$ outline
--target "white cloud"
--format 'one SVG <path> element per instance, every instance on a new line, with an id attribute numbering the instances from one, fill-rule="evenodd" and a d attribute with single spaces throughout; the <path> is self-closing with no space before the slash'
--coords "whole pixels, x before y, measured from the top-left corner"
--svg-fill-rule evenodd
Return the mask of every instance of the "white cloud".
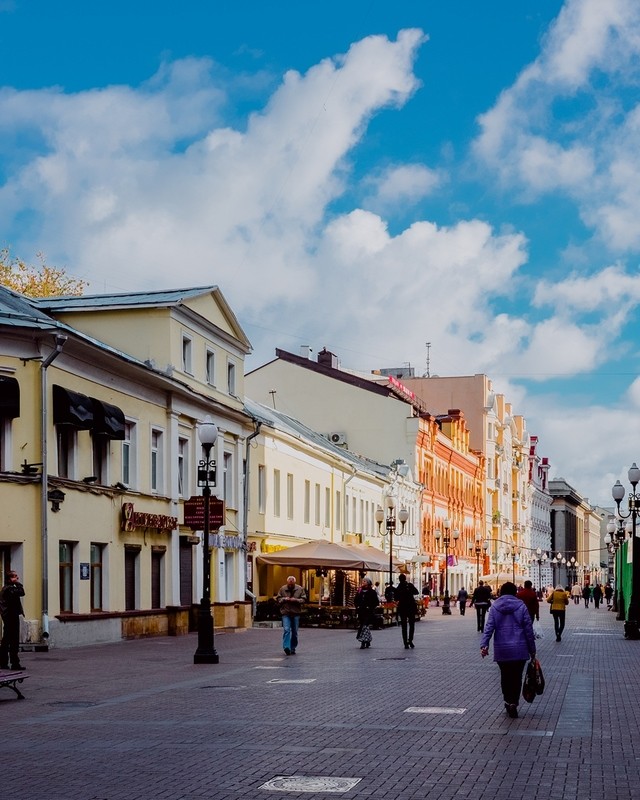
<path id="1" fill-rule="evenodd" d="M 499 175 L 503 185 L 518 187 L 528 199 L 543 192 L 562 191 L 577 203 L 583 220 L 594 229 L 608 246 L 620 252 L 640 247 L 640 231 L 635 221 L 640 214 L 638 122 L 639 108 L 635 99 L 640 72 L 640 5 L 634 0 L 568 0 L 544 41 L 541 55 L 522 71 L 513 85 L 502 92 L 495 105 L 479 118 L 481 132 L 474 144 L 475 155 Z"/>
<path id="2" fill-rule="evenodd" d="M 371 209 L 379 213 L 396 213 L 398 205 L 405 210 L 430 194 L 444 182 L 444 174 L 420 164 L 407 164 L 387 168 L 380 174 L 371 177 L 368 182 L 372 190 L 371 196 L 367 198 L 366 204 Z"/>

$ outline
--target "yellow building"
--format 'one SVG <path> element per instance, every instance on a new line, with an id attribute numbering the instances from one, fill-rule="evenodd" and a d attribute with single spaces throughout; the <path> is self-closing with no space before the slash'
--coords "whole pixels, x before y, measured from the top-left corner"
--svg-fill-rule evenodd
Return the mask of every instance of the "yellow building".
<path id="1" fill-rule="evenodd" d="M 31 299 L 0 286 L 0 501 L 4 513 L 0 534 L 0 568 L 18 570 L 25 585 L 23 642 L 39 646 L 111 641 L 126 637 L 187 631 L 191 610 L 202 594 L 202 538 L 183 524 L 183 502 L 197 493 L 197 465 L 203 456 L 197 433 L 197 425 L 209 415 L 220 430 L 212 455 L 218 464 L 213 493 L 226 502 L 224 524 L 212 539 L 212 596 L 217 624 L 244 625 L 249 617 L 245 594 L 245 538 L 243 469 L 246 438 L 254 429 L 243 409 L 243 363 L 251 345 L 217 287 L 116 295 Z"/>

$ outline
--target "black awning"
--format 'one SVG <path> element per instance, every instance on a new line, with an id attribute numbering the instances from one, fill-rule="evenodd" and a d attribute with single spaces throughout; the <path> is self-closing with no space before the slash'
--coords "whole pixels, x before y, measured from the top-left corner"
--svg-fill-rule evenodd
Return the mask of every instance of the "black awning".
<path id="1" fill-rule="evenodd" d="M 18 381 L 12 377 L 0 375 L 0 417 L 5 418 L 15 418 L 20 416 L 20 391 Z"/>
<path id="2" fill-rule="evenodd" d="M 92 428 L 94 423 L 94 415 L 92 399 L 80 393 L 63 388 L 57 385 L 53 385 L 53 422 L 57 425 L 69 425 L 82 430 L 88 430 Z"/>
<path id="3" fill-rule="evenodd" d="M 93 405 L 94 415 L 93 434 L 116 440 L 124 440 L 125 436 L 125 419 L 122 410 L 116 406 L 91 398 Z"/>

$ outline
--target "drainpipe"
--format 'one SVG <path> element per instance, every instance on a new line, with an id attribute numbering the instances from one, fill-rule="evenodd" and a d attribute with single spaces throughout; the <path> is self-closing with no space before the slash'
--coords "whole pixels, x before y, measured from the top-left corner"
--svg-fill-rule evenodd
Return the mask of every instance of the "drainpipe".
<path id="1" fill-rule="evenodd" d="M 68 336 L 58 333 L 55 337 L 55 348 L 41 364 L 41 456 L 42 464 L 41 487 L 41 542 L 42 556 L 41 560 L 42 578 L 42 639 L 46 642 L 49 637 L 48 594 L 48 509 L 47 505 L 48 487 L 48 467 L 47 444 L 48 415 L 47 402 L 47 369 L 62 351 Z"/>
<path id="2" fill-rule="evenodd" d="M 262 422 L 254 418 L 255 431 L 247 437 L 245 441 L 245 468 L 243 492 L 243 550 L 245 562 L 244 565 L 244 580 L 245 594 L 251 598 L 252 604 L 252 618 L 255 616 L 257 603 L 257 596 L 247 588 L 248 579 L 247 564 L 248 522 L 249 490 L 250 464 L 250 442 L 259 435 Z"/>

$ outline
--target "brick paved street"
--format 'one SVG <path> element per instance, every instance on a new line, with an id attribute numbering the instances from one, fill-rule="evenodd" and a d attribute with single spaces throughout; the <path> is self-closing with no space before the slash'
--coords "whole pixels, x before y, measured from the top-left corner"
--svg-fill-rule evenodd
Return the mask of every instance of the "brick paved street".
<path id="1" fill-rule="evenodd" d="M 474 610 L 444 618 L 436 607 L 416 627 L 416 650 L 404 651 L 398 627 L 376 632 L 371 650 L 360 650 L 352 631 L 303 629 L 298 654 L 287 658 L 281 651 L 281 630 L 260 629 L 215 635 L 220 665 L 192 665 L 196 636 L 140 640 L 110 645 L 23 654 L 23 661 L 32 676 L 21 686 L 27 699 L 20 701 L 6 688 L 0 694 L 4 735 L 2 749 L 3 783 L 11 800 L 226 800 L 337 796 L 324 791 L 282 791 L 259 788 L 277 776 L 293 776 L 361 779 L 341 798 L 474 798 L 546 800 L 630 800 L 640 798 L 640 702 L 637 686 L 640 663 L 640 643 L 623 640 L 622 627 L 607 610 L 570 605 L 562 643 L 555 643 L 550 614 L 541 614 L 546 636 L 538 648 L 547 683 L 545 694 L 529 705 L 522 703 L 520 719 L 508 719 L 502 706 L 497 665 L 480 657 Z"/>

